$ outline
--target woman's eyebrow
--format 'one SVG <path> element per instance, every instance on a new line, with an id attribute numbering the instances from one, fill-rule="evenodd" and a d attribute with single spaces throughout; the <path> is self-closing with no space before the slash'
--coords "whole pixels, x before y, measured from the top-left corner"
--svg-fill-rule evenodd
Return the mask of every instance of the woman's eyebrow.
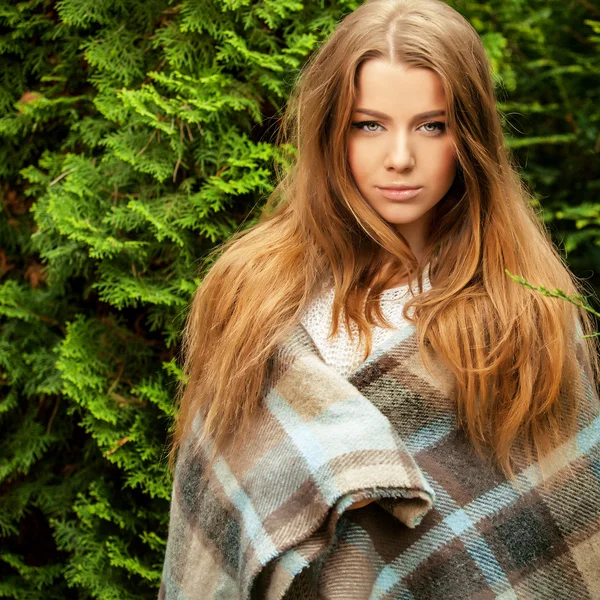
<path id="1" fill-rule="evenodd" d="M 419 114 L 414 116 L 412 120 L 413 122 L 424 118 L 431 118 L 439 116 L 446 116 L 446 110 L 435 110 Z M 377 111 L 364 108 L 356 108 L 353 112 L 358 112 L 378 118 L 383 119 L 392 119 L 384 113 Z"/>

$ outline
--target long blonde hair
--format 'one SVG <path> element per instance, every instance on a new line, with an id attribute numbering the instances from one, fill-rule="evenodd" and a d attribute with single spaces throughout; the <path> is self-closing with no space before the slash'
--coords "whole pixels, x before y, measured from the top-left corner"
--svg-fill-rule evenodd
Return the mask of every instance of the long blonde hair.
<path id="1" fill-rule="evenodd" d="M 376 297 L 402 272 L 412 281 L 421 282 L 427 264 L 432 288 L 409 299 L 403 315 L 416 325 L 420 348 L 429 343 L 455 376 L 458 421 L 480 454 L 486 452 L 507 475 L 513 475 L 511 454 L 521 438 L 541 457 L 570 434 L 576 422 L 577 359 L 571 345 L 579 321 L 585 334 L 594 329 L 588 313 L 565 301 L 545 296 L 509 279 L 505 269 L 536 285 L 560 289 L 571 296 L 583 291 L 553 245 L 505 146 L 488 59 L 476 30 L 458 12 L 439 0 L 370 0 L 347 16 L 304 66 L 288 102 L 277 140 L 298 149 L 290 168 L 277 169 L 277 185 L 267 201 L 260 222 L 236 234 L 207 257 L 203 280 L 193 297 L 183 335 L 184 372 L 187 382 L 180 385 L 178 396 L 179 409 L 169 457 L 170 468 L 198 410 L 203 415 L 205 435 L 212 437 L 216 452 L 235 445 L 249 429 L 267 377 L 268 358 L 299 321 L 304 309 L 327 280 L 335 286 L 334 313 L 331 332 L 335 336 L 342 316 L 348 328 L 354 320 L 369 355 L 372 345 L 370 326 L 386 324 Z M 431 238 L 419 262 L 403 237 L 378 215 L 362 197 L 349 171 L 346 148 L 359 66 L 372 57 L 433 70 L 442 80 L 446 96 L 448 125 L 455 135 L 458 172 L 451 189 L 434 209 Z M 583 340 L 587 362 L 599 373 L 594 337 Z"/>

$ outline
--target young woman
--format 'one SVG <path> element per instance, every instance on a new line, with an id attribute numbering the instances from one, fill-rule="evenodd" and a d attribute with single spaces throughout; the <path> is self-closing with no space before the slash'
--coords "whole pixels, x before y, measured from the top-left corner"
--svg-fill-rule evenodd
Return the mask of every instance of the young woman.
<path id="1" fill-rule="evenodd" d="M 596 403 L 594 376 L 599 372 L 590 316 L 570 303 L 551 298 L 518 284 L 505 273 L 505 269 L 534 284 L 562 290 L 569 295 L 584 293 L 547 234 L 505 146 L 489 64 L 478 34 L 460 14 L 439 0 L 368 0 L 341 22 L 333 34 L 308 61 L 289 100 L 279 139 L 294 144 L 299 151 L 292 167 L 280 176 L 259 224 L 237 234 L 211 257 L 218 255 L 196 291 L 185 330 L 185 386 L 181 385 L 180 406 L 171 450 L 171 465 L 185 440 L 194 433 L 192 422 L 202 414 L 203 426 L 198 445 L 210 445 L 217 460 L 226 450 L 233 464 L 256 442 L 251 440 L 270 380 L 269 372 L 275 352 L 300 325 L 315 345 L 322 365 L 314 364 L 314 382 L 308 369 L 298 387 L 326 380 L 345 384 L 338 375 L 359 386 L 360 366 L 390 349 L 390 337 L 412 326 L 420 354 L 431 349 L 452 376 L 452 398 L 455 421 L 476 456 L 490 460 L 496 490 L 520 489 L 527 465 L 537 465 L 575 436 L 580 422 L 581 366 L 591 382 L 583 396 Z M 589 566 L 583 566 L 584 545 L 569 555 L 564 539 L 545 545 L 563 553 L 568 568 L 548 551 L 545 571 L 490 543 L 485 559 L 474 559 L 487 590 L 481 597 L 561 597 L 557 590 L 570 572 L 579 598 L 600 560 L 599 497 L 587 496 L 579 517 L 587 519 L 587 533 L 577 538 L 587 544 Z M 473 597 L 482 590 L 473 575 L 468 584 L 458 580 L 462 561 L 429 571 L 419 582 L 396 565 L 397 585 L 386 594 L 372 596 L 376 587 L 327 595 L 313 568 L 313 588 L 292 585 L 287 593 L 299 597 Z M 178 565 L 167 550 L 161 597 L 178 597 L 173 590 L 196 589 L 198 598 L 235 596 L 221 595 Z M 374 524 L 385 513 L 376 503 L 383 497 L 372 494 L 344 506 L 337 530 L 356 518 Z M 516 526 L 526 545 L 550 522 L 522 517 L 519 525 L 507 522 L 488 526 L 495 539 L 515 539 L 509 535 Z M 171 522 L 168 547 L 191 546 L 183 541 L 185 526 Z M 451 494 L 442 486 L 434 489 L 441 500 L 438 522 L 448 518 Z M 410 529 L 394 538 L 408 552 L 422 542 Z M 430 484 L 439 468 L 415 455 L 419 471 Z M 366 386 L 359 389 L 393 422 L 397 404 L 378 405 Z M 460 438 L 447 437 L 436 466 L 458 448 Z M 291 474 L 270 463 L 269 478 L 275 488 Z M 587 450 L 598 456 L 598 430 L 588 440 Z M 481 540 L 461 539 L 472 558 Z M 224 543 L 217 519 L 211 520 L 214 538 Z M 202 473 L 208 480 L 214 463 L 203 463 Z M 581 465 L 590 492 L 598 488 Z M 239 486 L 251 495 L 249 479 Z M 454 476 L 468 477 L 457 465 Z"/>

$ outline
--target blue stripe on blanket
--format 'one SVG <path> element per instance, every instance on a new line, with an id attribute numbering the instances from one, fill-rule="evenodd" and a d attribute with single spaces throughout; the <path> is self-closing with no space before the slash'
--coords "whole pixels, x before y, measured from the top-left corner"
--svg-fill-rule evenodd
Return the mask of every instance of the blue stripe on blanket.
<path id="1" fill-rule="evenodd" d="M 290 578 L 294 577 L 310 564 L 301 554 L 292 549 L 290 549 L 284 553 L 279 561 L 279 565 L 285 568 L 290 575 Z"/>
<path id="2" fill-rule="evenodd" d="M 383 570 L 379 575 L 374 586 L 374 592 L 371 596 L 372 599 L 381 598 L 392 590 L 403 579 L 416 571 L 419 566 L 432 554 L 458 537 L 477 565 L 491 588 L 497 593 L 502 593 L 511 589 L 511 585 L 501 567 L 485 542 L 474 528 L 474 522 L 464 522 L 464 513 L 462 524 L 471 535 L 466 537 L 452 528 L 448 523 L 449 518 L 452 525 L 460 530 L 459 517 L 455 513 L 423 536 Z M 434 491 L 439 492 L 439 487 Z"/>
<path id="3" fill-rule="evenodd" d="M 588 452 L 594 445 L 598 444 L 600 437 L 600 417 L 598 417 L 589 425 L 578 433 L 576 438 L 578 454 L 579 456 Z"/>
<path id="4" fill-rule="evenodd" d="M 263 526 L 262 522 L 248 496 L 232 473 L 225 460 L 220 458 L 215 461 L 213 469 L 221 484 L 227 496 L 235 507 L 239 510 L 241 520 L 249 538 L 252 541 L 257 557 L 261 564 L 265 564 L 277 555 L 277 550 Z"/>
<path id="5" fill-rule="evenodd" d="M 447 514 L 443 522 L 425 534 L 379 574 L 371 599 L 379 598 L 398 584 L 400 580 L 414 572 L 421 563 L 444 545 L 459 537 L 480 569 L 493 590 L 507 600 L 515 597 L 506 576 L 481 537 L 477 535 L 477 544 L 473 538 L 470 545 L 463 535 L 465 531 L 474 532 L 478 522 L 493 515 L 515 503 L 522 496 L 510 482 L 504 482 L 474 500 L 463 508 L 457 507 L 453 513 Z M 600 440 L 600 417 L 597 417 L 592 423 L 578 434 L 575 445 L 566 443 L 548 457 L 548 463 L 552 465 L 554 456 L 561 452 L 565 453 L 570 463 L 582 456 Z M 531 465 L 516 477 L 523 494 L 530 492 L 541 482 L 541 474 L 538 465 Z M 447 493 L 425 472 L 426 479 L 434 488 L 437 498 L 436 507 L 443 515 L 454 503 Z M 491 558 L 494 568 L 489 568 Z M 576 451 L 569 452 L 574 446 Z"/>
<path id="6" fill-rule="evenodd" d="M 562 464 L 560 458 L 564 455 L 567 460 L 571 463 L 589 452 L 592 448 L 600 443 L 600 416 L 598 416 L 587 426 L 579 431 L 575 438 L 574 444 L 568 442 L 552 453 L 545 462 L 545 472 L 550 474 L 554 464 Z M 520 486 L 522 485 L 524 489 L 530 489 L 538 485 L 541 481 L 541 471 L 538 465 L 534 464 L 523 471 L 517 478 Z M 554 457 L 559 460 L 552 460 Z"/>
<path id="7" fill-rule="evenodd" d="M 305 421 L 276 389 L 272 389 L 266 397 L 266 405 L 301 453 L 326 502 L 331 503 L 341 495 L 332 478 L 324 473 L 319 474 L 320 469 L 330 463 L 333 459 L 353 451 L 376 450 L 399 450 L 397 437 L 388 420 L 381 414 L 379 410 L 362 396 L 349 397 L 330 405 L 320 414 L 309 421 Z"/>
<path id="8" fill-rule="evenodd" d="M 404 441 L 409 452 L 414 455 L 420 452 L 436 445 L 445 437 L 454 431 L 456 427 L 456 419 L 451 415 L 444 415 L 444 416 L 415 432 L 408 437 Z"/>
<path id="9" fill-rule="evenodd" d="M 465 548 L 477 566 L 490 587 L 497 594 L 512 589 L 511 585 L 492 551 L 481 534 L 476 528 L 476 523 L 481 519 L 481 513 L 474 520 L 467 508 L 481 499 L 478 499 L 463 509 L 452 499 L 445 489 L 434 481 L 428 473 L 425 477 L 436 492 L 436 508 L 445 518 L 438 527 L 446 526 L 450 531 L 450 535 L 445 532 L 443 536 L 448 543 L 459 536 Z M 506 495 L 502 497 L 495 497 L 497 510 L 506 506 Z M 519 495 L 515 495 L 511 500 L 515 500 Z M 505 495 L 508 490 L 504 490 Z"/>
<path id="10" fill-rule="evenodd" d="M 478 530 L 476 529 L 475 522 L 471 519 L 466 511 L 460 508 L 455 503 L 455 511 L 444 519 L 444 523 L 459 537 L 463 543 L 465 548 L 477 566 L 492 590 L 497 594 L 502 593 L 512 589 L 512 587 L 492 550 Z"/>

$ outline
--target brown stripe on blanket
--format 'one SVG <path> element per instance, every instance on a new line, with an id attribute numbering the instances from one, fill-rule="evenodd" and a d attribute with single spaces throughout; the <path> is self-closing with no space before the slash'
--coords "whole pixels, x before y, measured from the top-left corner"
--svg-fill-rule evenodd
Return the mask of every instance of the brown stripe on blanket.
<path id="1" fill-rule="evenodd" d="M 277 467 L 278 449 L 287 438 L 287 434 L 277 419 L 273 417 L 268 409 L 263 406 L 256 409 L 252 433 L 244 442 L 242 452 L 230 453 L 226 458 L 230 469 L 241 480 L 246 480 L 256 468 L 266 469 L 267 473 Z"/>
<path id="2" fill-rule="evenodd" d="M 596 524 L 600 521 L 600 515 L 597 508 L 597 502 L 600 497 L 600 478 L 589 477 L 590 469 L 590 464 L 587 457 L 582 457 L 569 466 L 575 467 L 567 473 L 559 473 L 548 481 L 546 486 L 540 487 L 539 492 L 564 535 L 576 543 L 590 536 L 588 526 Z M 590 518 L 590 514 L 594 514 L 594 518 Z M 572 487 L 576 483 L 576 488 Z"/>
<path id="3" fill-rule="evenodd" d="M 436 599 L 451 600 L 480 599 L 491 600 L 497 597 L 490 588 L 483 575 L 461 540 L 455 539 L 440 550 L 432 553 L 411 573 L 404 580 L 404 584 L 408 586 L 411 591 L 411 596 L 416 600 L 429 600 Z M 468 590 L 469 595 L 465 597 L 465 590 Z"/>
<path id="4" fill-rule="evenodd" d="M 290 540 L 297 541 L 299 536 L 298 532 L 304 531 L 307 524 L 314 523 L 316 531 L 318 524 L 324 520 L 329 508 L 312 478 L 308 478 L 277 508 L 272 507 L 272 512 L 263 520 L 263 526 L 277 545 Z"/>
<path id="5" fill-rule="evenodd" d="M 573 547 L 571 552 L 579 572 L 587 587 L 591 592 L 591 598 L 594 600 L 600 600 L 600 523 L 596 522 L 595 527 L 598 531 L 586 540 L 581 542 Z M 582 591 L 581 597 L 585 597 L 585 592 Z"/>
<path id="6" fill-rule="evenodd" d="M 200 586 L 207 598 L 217 597 L 217 586 L 223 586 L 231 592 L 237 587 L 235 582 L 237 563 L 224 564 L 222 560 L 222 552 L 228 541 L 226 533 L 228 528 L 223 526 L 227 517 L 224 515 L 217 519 L 216 527 L 208 524 L 207 515 L 190 512 L 189 499 L 185 499 L 180 488 L 174 487 L 171 511 L 173 525 L 170 534 L 173 560 L 170 564 L 171 576 L 186 597 L 193 598 Z"/>
<path id="7" fill-rule="evenodd" d="M 512 584 L 518 599 L 536 599 L 545 600 L 546 598 L 554 600 L 590 600 L 599 598 L 597 591 L 593 588 L 587 588 L 586 584 L 580 573 L 577 572 L 577 567 L 569 553 L 557 557 L 553 563 L 544 569 L 533 572 L 523 579 Z"/>
<path id="8" fill-rule="evenodd" d="M 358 395 L 356 388 L 340 375 L 336 377 L 332 377 L 331 369 L 315 356 L 308 356 L 300 358 L 291 365 L 286 372 L 279 380 L 276 387 L 277 391 L 292 405 L 297 414 L 308 421 L 313 420 L 330 406 L 347 398 Z"/>
<path id="9" fill-rule="evenodd" d="M 476 453 L 463 432 L 457 430 L 453 431 L 429 449 L 416 453 L 416 457 L 420 465 L 446 492 L 460 507 L 464 506 L 476 498 L 495 488 L 503 482 L 504 478 L 499 470 L 493 466 L 490 461 L 483 461 Z"/>
<path id="10" fill-rule="evenodd" d="M 556 525 L 546 504 L 535 489 L 523 495 L 513 504 L 486 518 L 480 520 L 477 525 L 477 529 L 498 561 L 506 567 L 510 581 L 515 582 L 536 570 L 543 570 L 556 556 L 569 553 L 569 547 L 562 533 Z"/>

